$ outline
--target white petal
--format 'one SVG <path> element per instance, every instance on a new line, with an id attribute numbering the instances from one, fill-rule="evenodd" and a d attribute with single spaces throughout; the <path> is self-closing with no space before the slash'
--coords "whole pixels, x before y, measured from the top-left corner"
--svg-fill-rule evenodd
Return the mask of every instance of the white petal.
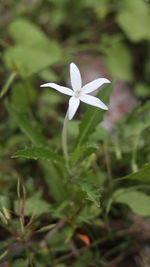
<path id="1" fill-rule="evenodd" d="M 98 78 L 100 79 L 97 79 L 89 83 L 82 87 L 82 91 L 87 94 L 88 93 L 89 93 L 97 89 L 105 83 L 109 83 L 111 82 L 107 79 L 103 78 Z"/>
<path id="2" fill-rule="evenodd" d="M 49 87 L 53 88 L 62 93 L 67 95 L 72 96 L 74 94 L 73 90 L 72 90 L 69 88 L 55 84 L 56 83 L 47 83 L 40 86 L 41 87 Z"/>
<path id="3" fill-rule="evenodd" d="M 79 97 L 81 98 L 80 99 L 81 101 L 93 106 L 95 106 L 105 110 L 108 110 L 108 108 L 99 98 L 89 95 L 83 95 Z"/>
<path id="4" fill-rule="evenodd" d="M 69 101 L 69 111 L 68 112 L 69 120 L 71 120 L 75 114 L 79 106 L 80 101 L 79 98 L 75 97 L 71 97 Z"/>
<path id="5" fill-rule="evenodd" d="M 72 87 L 74 91 L 77 90 L 81 89 L 82 84 L 81 75 L 79 70 L 77 66 L 73 63 L 71 63 L 70 66 L 70 76 Z"/>

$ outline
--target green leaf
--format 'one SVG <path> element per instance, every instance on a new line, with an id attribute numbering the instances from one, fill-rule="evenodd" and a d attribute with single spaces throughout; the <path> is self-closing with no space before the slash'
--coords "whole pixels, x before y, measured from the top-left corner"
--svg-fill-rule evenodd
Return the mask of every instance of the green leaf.
<path id="1" fill-rule="evenodd" d="M 45 226 L 39 229 L 38 232 L 43 232 L 48 231 L 52 229 L 57 225 L 55 224 L 51 224 L 46 226 Z"/>
<path id="2" fill-rule="evenodd" d="M 149 216 L 150 214 L 150 196 L 147 195 L 142 192 L 138 191 L 133 191 L 121 189 L 119 189 L 114 193 L 113 198 L 114 202 L 117 202 L 125 204 L 129 206 L 132 211 L 133 212 L 142 216 Z"/>
<path id="3" fill-rule="evenodd" d="M 109 136 L 108 130 L 101 125 L 100 124 L 98 125 L 97 126 L 95 130 L 90 136 L 89 141 L 97 143 L 97 142 L 104 141 L 108 140 L 108 134 Z"/>
<path id="4" fill-rule="evenodd" d="M 29 84 L 17 83 L 13 88 L 11 95 L 11 102 L 16 109 L 17 111 L 18 109 L 19 113 L 28 112 L 30 108 L 30 103 L 31 105 L 34 101 L 36 96 L 36 92 L 34 88 Z"/>
<path id="5" fill-rule="evenodd" d="M 77 161 L 81 160 L 81 158 L 86 157 L 97 151 L 98 147 L 95 145 L 83 145 L 85 146 L 77 147 L 70 156 L 70 163 L 72 164 L 76 164 Z"/>
<path id="6" fill-rule="evenodd" d="M 12 117 L 15 121 L 22 131 L 29 139 L 33 144 L 39 146 L 43 146 L 47 145 L 47 141 L 45 139 L 34 124 L 30 121 L 29 120 L 26 116 L 18 112 L 12 104 L 7 101 L 6 100 L 5 105 L 6 107 L 8 112 Z"/>
<path id="7" fill-rule="evenodd" d="M 26 261 L 23 259 L 16 259 L 18 260 L 14 260 L 12 264 L 12 267 L 26 267 Z"/>
<path id="8" fill-rule="evenodd" d="M 21 150 L 18 151 L 14 154 L 13 154 L 12 158 L 24 157 L 29 159 L 33 159 L 46 160 L 54 162 L 58 162 L 63 163 L 64 161 L 62 157 L 56 153 L 47 148 L 43 147 L 31 147 Z"/>
<path id="9" fill-rule="evenodd" d="M 59 169 L 57 165 L 50 161 L 48 165 L 46 161 L 42 161 L 42 165 L 44 174 L 44 178 L 51 195 L 56 202 L 59 202 L 59 206 L 67 197 L 68 199 L 68 193 L 66 189 L 66 185 L 65 181 L 64 176 L 67 177 L 65 166 L 63 163 L 61 170 Z M 59 166 L 60 168 L 60 163 Z"/>
<path id="10" fill-rule="evenodd" d="M 86 267 L 90 264 L 89 263 L 93 261 L 93 256 L 92 251 L 88 248 L 84 249 L 84 250 L 82 254 L 77 260 L 75 263 L 74 267 Z"/>
<path id="11" fill-rule="evenodd" d="M 130 113 L 125 122 L 125 125 L 123 129 L 122 129 L 124 137 L 129 138 L 127 137 L 134 136 L 134 141 L 133 139 L 134 144 L 136 142 L 136 138 L 141 135 L 143 131 L 149 128 L 150 124 L 150 101 L 147 101 L 144 105 L 140 106 L 142 105 L 137 106 L 134 112 Z M 122 126 L 123 128 L 123 125 Z"/>
<path id="12" fill-rule="evenodd" d="M 110 47 L 106 50 L 106 56 L 105 60 L 109 71 L 112 76 L 113 77 L 126 81 L 131 81 L 133 77 L 132 61 L 132 57 L 131 56 L 130 51 L 126 45 L 120 40 L 115 36 L 111 41 Z"/>
<path id="13" fill-rule="evenodd" d="M 28 47 L 21 45 L 17 45 L 15 46 L 7 49 L 7 50 L 4 55 L 4 58 L 7 65 L 10 68 L 14 71 L 18 72 L 19 75 L 24 78 L 27 78 L 32 75 L 39 72 L 39 71 L 44 69 L 53 64 L 59 61 L 60 57 L 59 54 L 55 54 L 55 52 L 47 55 L 46 51 Z"/>
<path id="14" fill-rule="evenodd" d="M 47 241 L 49 246 L 52 248 L 52 252 L 58 253 L 67 252 L 69 248 L 70 243 L 69 242 L 67 239 L 66 241 L 67 237 L 66 228 L 68 228 L 68 226 L 66 226 L 62 228 L 61 231 L 58 231 L 54 232 L 54 233 L 48 241 Z M 72 233 L 74 231 L 73 227 L 72 229 Z"/>
<path id="15" fill-rule="evenodd" d="M 100 206 L 100 190 L 98 185 L 92 181 L 90 181 L 86 179 L 77 179 L 73 182 L 75 182 L 78 187 L 79 185 L 79 190 L 82 190 L 86 195 L 86 199 L 91 201 L 92 202 L 98 207 Z"/>
<path id="16" fill-rule="evenodd" d="M 40 72 L 40 77 L 41 79 L 46 81 L 49 82 L 49 81 L 58 82 L 59 80 L 59 78 L 57 74 L 53 71 L 51 70 L 53 69 L 47 68 L 49 69 L 44 69 L 44 70 Z"/>
<path id="17" fill-rule="evenodd" d="M 22 18 L 17 18 L 9 24 L 8 29 L 9 33 L 12 37 L 15 43 L 24 44 L 28 46 L 33 46 L 36 42 L 38 45 L 41 41 L 41 43 L 46 43 L 44 42 L 48 40 L 47 39 L 44 33 L 35 25 L 30 21 L 26 19 Z M 25 29 L 24 30 L 24 31 L 21 30 Z"/>
<path id="18" fill-rule="evenodd" d="M 101 110 L 98 108 L 89 106 L 87 111 L 83 116 L 79 126 L 79 134 L 76 141 L 76 146 L 80 146 L 84 143 L 87 142 L 89 137 L 90 137 L 91 133 L 93 133 L 97 125 L 102 121 L 105 111 Z M 112 90 L 113 86 L 113 83 L 111 83 L 101 90 L 100 91 L 97 96 L 99 98 L 106 104 L 110 101 L 109 100 Z"/>
<path id="19" fill-rule="evenodd" d="M 10 206 L 10 201 L 8 197 L 3 195 L 1 195 L 0 198 L 0 208 L 1 210 L 4 206 L 4 208 L 8 208 L 9 210 Z"/>
<path id="20" fill-rule="evenodd" d="M 75 120 L 70 120 L 68 126 L 68 133 L 71 138 L 73 138 L 73 140 L 78 136 L 79 132 L 79 121 Z"/>
<path id="21" fill-rule="evenodd" d="M 139 180 L 143 182 L 149 182 L 150 180 L 150 164 L 145 164 L 145 166 L 141 168 L 141 169 L 136 172 L 130 174 L 122 178 L 130 179 L 134 179 Z"/>
<path id="22" fill-rule="evenodd" d="M 8 67 L 18 72 L 23 78 L 27 78 L 27 77 L 40 71 L 55 63 L 56 63 L 64 58 L 64 52 L 56 41 L 51 40 L 35 25 L 29 21 L 25 19 L 16 19 L 9 25 L 8 30 L 10 34 L 14 40 L 16 44 L 12 47 L 6 49 L 4 56 L 5 61 Z"/>
<path id="23" fill-rule="evenodd" d="M 93 222 L 94 224 L 96 218 L 100 215 L 100 210 L 99 206 L 98 206 L 93 203 L 90 204 L 85 206 L 84 207 L 78 215 L 75 220 L 75 223 L 78 225 L 82 223 L 90 224 L 93 225 Z"/>
<path id="24" fill-rule="evenodd" d="M 145 83 L 137 83 L 134 89 L 135 93 L 137 97 L 144 98 L 149 97 L 150 92 L 149 91 L 149 85 Z"/>
<path id="25" fill-rule="evenodd" d="M 31 197 L 26 200 L 25 201 L 25 215 L 28 216 L 34 215 L 35 216 L 39 216 L 45 213 L 51 212 L 50 211 L 50 207 L 51 207 L 49 203 L 48 203 L 44 200 L 40 199 L 38 196 L 34 196 L 32 197 Z M 18 200 L 16 200 L 14 204 L 15 204 L 15 210 L 17 213 L 18 209 Z"/>
<path id="26" fill-rule="evenodd" d="M 59 48 L 59 44 L 56 41 L 52 40 L 50 40 L 40 28 L 36 25 L 30 21 L 26 19 L 21 18 L 17 18 L 17 19 L 11 22 L 8 27 L 9 34 L 11 35 L 15 43 L 20 44 L 22 44 L 28 47 L 31 47 L 35 49 L 45 50 L 48 52 L 54 51 L 55 52 L 59 52 L 60 46 Z"/>
<path id="27" fill-rule="evenodd" d="M 126 34 L 131 41 L 137 42 L 143 40 L 150 40 L 150 13 L 149 4 L 142 0 L 124 0 L 122 4 L 121 9 L 119 12 L 117 17 L 117 21 L 119 25 Z"/>

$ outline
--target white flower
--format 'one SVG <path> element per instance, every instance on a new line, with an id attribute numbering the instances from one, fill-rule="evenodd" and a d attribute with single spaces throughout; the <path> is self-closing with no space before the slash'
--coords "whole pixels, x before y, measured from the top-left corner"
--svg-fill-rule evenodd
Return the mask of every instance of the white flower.
<path id="1" fill-rule="evenodd" d="M 77 66 L 73 63 L 71 63 L 70 66 L 70 75 L 72 87 L 73 89 L 55 84 L 56 83 L 47 83 L 40 86 L 43 87 L 49 87 L 53 88 L 62 93 L 70 96 L 68 114 L 69 120 L 71 120 L 75 114 L 79 106 L 80 102 L 81 101 L 90 105 L 106 110 L 108 110 L 107 106 L 98 98 L 90 95 L 87 95 L 97 89 L 105 83 L 109 83 L 111 82 L 107 79 L 103 78 L 99 78 L 87 84 L 82 87 L 82 83 L 81 76 L 80 72 Z"/>

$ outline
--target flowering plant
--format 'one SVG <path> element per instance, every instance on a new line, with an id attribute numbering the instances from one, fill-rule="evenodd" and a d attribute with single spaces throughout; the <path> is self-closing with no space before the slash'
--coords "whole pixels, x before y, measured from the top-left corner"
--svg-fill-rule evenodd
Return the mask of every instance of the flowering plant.
<path id="1" fill-rule="evenodd" d="M 81 101 L 90 105 L 101 108 L 101 109 L 108 110 L 107 106 L 98 98 L 95 97 L 88 94 L 94 91 L 104 84 L 106 83 L 110 83 L 111 82 L 107 79 L 103 78 L 99 78 L 87 84 L 82 87 L 82 81 L 80 72 L 77 66 L 73 63 L 71 63 L 70 66 L 70 75 L 72 87 L 73 89 L 55 84 L 56 83 L 47 83 L 40 86 L 43 87 L 51 87 L 64 94 L 71 96 L 71 97 L 69 101 L 68 116 L 70 121 L 74 116 L 79 106 L 80 101 Z"/>
<path id="2" fill-rule="evenodd" d="M 149 84 L 150 56 L 148 46 L 150 38 L 150 27 L 149 0 L 124 0 L 120 1 L 104 0 L 85 1 L 67 0 L 34 0 L 14 1 L 6 0 L 0 2 L 0 27 L 1 31 L 0 42 L 0 192 L 0 266 L 23 267 L 58 267 L 127 266 L 150 266 L 149 257 L 149 239 L 150 229 L 149 225 L 150 207 L 150 157 L 149 152 L 150 136 L 149 132 L 150 124 Z M 66 66 L 73 61 L 70 65 L 70 86 L 65 71 Z"/>
<path id="3" fill-rule="evenodd" d="M 105 83 L 109 83 L 111 82 L 107 79 L 103 78 L 99 78 L 87 84 L 82 87 L 82 81 L 80 72 L 77 66 L 73 63 L 71 63 L 70 66 L 70 75 L 72 87 L 74 89 L 71 89 L 67 87 L 61 86 L 57 84 L 53 83 L 47 83 L 40 86 L 43 87 L 50 87 L 64 94 L 71 96 L 70 100 L 69 101 L 69 105 L 64 122 L 63 130 L 62 135 L 62 146 L 65 158 L 68 160 L 67 139 L 67 132 L 66 127 L 67 123 L 67 119 L 68 117 L 70 121 L 73 118 L 79 106 L 80 101 L 81 101 L 88 104 L 105 110 L 108 110 L 107 106 L 98 98 L 90 95 L 89 94 L 97 89 Z"/>

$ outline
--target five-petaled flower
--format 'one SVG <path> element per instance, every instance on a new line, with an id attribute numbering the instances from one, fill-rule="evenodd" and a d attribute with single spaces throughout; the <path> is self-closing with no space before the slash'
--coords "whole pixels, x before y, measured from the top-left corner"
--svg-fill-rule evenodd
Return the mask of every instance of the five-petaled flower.
<path id="1" fill-rule="evenodd" d="M 99 98 L 89 95 L 87 95 L 97 89 L 105 83 L 109 83 L 111 82 L 107 79 L 103 78 L 99 78 L 87 84 L 82 87 L 82 81 L 80 72 L 77 66 L 73 63 L 71 63 L 70 66 L 70 75 L 72 87 L 74 89 L 71 89 L 67 87 L 61 86 L 57 84 L 53 83 L 47 83 L 40 86 L 43 87 L 51 87 L 64 94 L 71 96 L 69 103 L 68 114 L 69 120 L 71 120 L 75 114 L 79 106 L 80 101 L 81 101 L 90 105 L 106 110 L 108 110 L 108 108 Z"/>

